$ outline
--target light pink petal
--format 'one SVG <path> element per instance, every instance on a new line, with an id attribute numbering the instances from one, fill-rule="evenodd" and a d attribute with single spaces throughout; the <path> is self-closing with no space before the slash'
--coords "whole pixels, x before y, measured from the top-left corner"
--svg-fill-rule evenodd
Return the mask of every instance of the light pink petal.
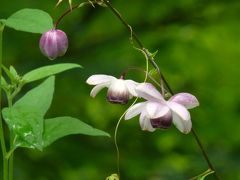
<path id="1" fill-rule="evenodd" d="M 191 94 L 187 93 L 179 93 L 173 96 L 168 100 L 171 102 L 175 102 L 180 104 L 184 106 L 188 109 L 195 108 L 193 107 L 199 106 L 199 103 L 196 97 Z"/>
<path id="2" fill-rule="evenodd" d="M 188 110 L 183 106 L 177 103 L 173 102 L 168 102 L 168 104 L 172 112 L 173 118 L 173 122 L 178 129 L 183 133 L 186 134 L 190 132 L 192 127 L 192 124 L 190 114 Z"/>
<path id="3" fill-rule="evenodd" d="M 126 85 L 130 94 L 133 96 L 137 97 L 136 88 L 136 87 L 139 83 L 136 82 L 131 80 L 125 80 Z"/>
<path id="4" fill-rule="evenodd" d="M 125 120 L 128 120 L 136 116 L 141 113 L 144 108 L 146 104 L 146 102 L 141 102 L 143 103 L 138 103 L 130 107 L 127 111 L 125 115 Z"/>
<path id="5" fill-rule="evenodd" d="M 96 85 L 108 82 L 115 80 L 116 80 L 116 78 L 112 76 L 99 74 L 97 75 L 93 75 L 89 77 L 86 81 L 86 83 L 92 85 Z"/>
<path id="6" fill-rule="evenodd" d="M 145 131 L 150 131 L 151 132 L 155 131 L 155 128 L 152 127 L 150 120 L 146 115 L 146 113 L 147 112 L 143 111 L 140 116 L 139 122 L 140 122 L 141 129 Z"/>
<path id="7" fill-rule="evenodd" d="M 167 114 L 169 111 L 170 110 L 168 106 L 157 102 L 151 102 L 148 101 L 147 105 L 146 103 L 146 111 L 149 118 L 152 119 L 161 117 Z"/>
<path id="8" fill-rule="evenodd" d="M 136 87 L 136 91 L 138 95 L 138 96 L 150 101 L 159 101 L 159 100 L 164 102 L 165 101 L 161 94 L 158 91 L 151 83 L 142 83 L 140 84 Z"/>
<path id="9" fill-rule="evenodd" d="M 98 85 L 97 85 L 91 90 L 90 95 L 91 97 L 95 97 L 98 93 L 98 92 L 104 88 L 104 87 L 108 87 L 110 84 L 110 82 L 105 82 L 107 83 L 102 83 Z"/>

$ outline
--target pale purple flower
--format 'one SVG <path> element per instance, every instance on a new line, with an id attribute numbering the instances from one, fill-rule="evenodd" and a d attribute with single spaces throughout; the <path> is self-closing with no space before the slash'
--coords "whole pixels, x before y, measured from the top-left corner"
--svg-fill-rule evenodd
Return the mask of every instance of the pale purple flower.
<path id="1" fill-rule="evenodd" d="M 51 29 L 43 34 L 40 39 L 39 46 L 42 53 L 51 60 L 52 60 L 60 56 L 62 56 L 66 53 L 68 46 L 68 40 L 67 36 L 63 31 L 56 29 Z"/>
<path id="2" fill-rule="evenodd" d="M 138 84 L 137 82 L 130 80 L 124 80 L 122 76 L 118 79 L 112 76 L 107 75 L 97 74 L 98 75 L 93 75 L 88 78 L 86 82 L 91 85 L 96 85 L 92 90 L 90 94 L 93 97 L 95 97 L 99 91 L 106 87 L 108 88 L 107 96 L 107 100 L 112 103 L 125 104 L 127 103 L 129 99 L 130 99 L 134 96 L 137 96 L 135 89 Z"/>
<path id="3" fill-rule="evenodd" d="M 188 93 L 179 93 L 173 96 L 172 96 L 167 102 L 153 85 L 149 83 L 141 83 L 136 87 L 136 91 L 139 97 L 146 99 L 147 101 L 135 104 L 127 110 L 125 117 L 126 121 L 140 114 L 140 125 L 143 130 L 151 131 L 152 132 L 158 128 L 162 129 L 166 129 L 170 127 L 172 123 L 183 133 L 186 134 L 190 132 L 192 127 L 192 124 L 189 111 L 187 110 L 195 107 L 199 105 L 199 103 L 196 97 Z"/>

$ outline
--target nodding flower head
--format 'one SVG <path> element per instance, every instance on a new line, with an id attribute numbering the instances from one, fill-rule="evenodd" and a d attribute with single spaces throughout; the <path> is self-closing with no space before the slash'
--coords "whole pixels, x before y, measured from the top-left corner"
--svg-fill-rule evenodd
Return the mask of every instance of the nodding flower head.
<path id="1" fill-rule="evenodd" d="M 143 130 L 151 131 L 151 132 L 156 130 L 156 128 L 165 129 L 169 128 L 171 126 L 172 122 L 181 132 L 186 134 L 190 132 L 192 127 L 192 124 L 189 111 L 187 110 L 195 107 L 199 105 L 199 103 L 196 97 L 188 93 L 179 93 L 173 96 L 172 96 L 167 102 L 153 85 L 149 83 L 142 83 L 136 87 L 136 91 L 139 97 L 146 99 L 147 101 L 135 104 L 128 109 L 126 113 L 125 118 L 127 120 L 139 114 L 140 114 L 140 125 Z"/>
<path id="2" fill-rule="evenodd" d="M 40 39 L 39 46 L 42 53 L 51 60 L 52 60 L 60 56 L 62 56 L 66 53 L 68 46 L 68 40 L 67 36 L 63 31 L 56 29 L 51 29 L 43 34 Z"/>
<path id="3" fill-rule="evenodd" d="M 95 85 L 90 94 L 93 97 L 95 97 L 100 90 L 106 87 L 108 88 L 107 96 L 107 100 L 112 103 L 121 104 L 126 104 L 130 98 L 131 99 L 133 96 L 137 96 L 135 89 L 138 83 L 131 80 L 124 80 L 122 76 L 118 79 L 112 76 L 99 74 L 97 75 L 93 75 L 88 78 L 86 82 L 91 85 Z"/>

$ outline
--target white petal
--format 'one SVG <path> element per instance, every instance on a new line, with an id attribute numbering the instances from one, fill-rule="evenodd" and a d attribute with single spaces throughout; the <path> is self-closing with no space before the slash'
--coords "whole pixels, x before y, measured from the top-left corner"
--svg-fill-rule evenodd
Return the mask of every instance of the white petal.
<path id="1" fill-rule="evenodd" d="M 165 101 L 161 94 L 158 91 L 152 84 L 148 83 L 143 83 L 139 84 L 136 88 L 136 91 L 138 95 L 138 96 L 150 101 L 155 101 L 159 100 L 161 101 Z"/>
<path id="2" fill-rule="evenodd" d="M 116 80 L 116 78 L 112 76 L 99 74 L 97 75 L 93 75 L 89 77 L 86 81 L 86 83 L 90 84 L 91 85 L 95 85 L 108 82 L 114 80 Z"/>
<path id="3" fill-rule="evenodd" d="M 150 131 L 151 132 L 155 131 L 155 128 L 152 127 L 150 120 L 146 115 L 146 113 L 147 112 L 143 111 L 140 116 L 139 122 L 140 122 L 141 129 L 145 131 Z"/>
<path id="4" fill-rule="evenodd" d="M 99 91 L 103 89 L 104 87 L 108 87 L 110 84 L 110 82 L 106 82 L 108 83 L 104 83 L 97 85 L 91 90 L 90 95 L 91 97 L 95 97 Z"/>
<path id="5" fill-rule="evenodd" d="M 168 106 L 157 102 L 148 102 L 146 105 L 146 111 L 149 118 L 152 119 L 161 117 L 167 114 L 169 111 L 170 110 Z"/>
<path id="6" fill-rule="evenodd" d="M 193 107 L 199 106 L 199 103 L 196 97 L 191 94 L 187 93 L 179 93 L 175 95 L 170 98 L 169 101 L 178 103 L 184 106 L 188 109 L 195 108 Z"/>
<path id="7" fill-rule="evenodd" d="M 139 83 L 136 82 L 131 80 L 125 80 L 126 85 L 130 94 L 133 96 L 137 97 L 136 88 L 136 87 Z"/>
<path id="8" fill-rule="evenodd" d="M 146 104 L 146 102 L 141 102 L 143 103 L 138 103 L 130 107 L 127 111 L 125 115 L 125 120 L 128 120 L 132 118 L 141 113 L 141 111 L 142 111 Z"/>
<path id="9" fill-rule="evenodd" d="M 190 132 L 192 127 L 192 124 L 189 111 L 183 106 L 177 103 L 173 102 L 169 102 L 168 104 L 170 108 L 172 111 L 173 118 L 173 122 L 178 129 L 183 133 L 186 134 Z"/>

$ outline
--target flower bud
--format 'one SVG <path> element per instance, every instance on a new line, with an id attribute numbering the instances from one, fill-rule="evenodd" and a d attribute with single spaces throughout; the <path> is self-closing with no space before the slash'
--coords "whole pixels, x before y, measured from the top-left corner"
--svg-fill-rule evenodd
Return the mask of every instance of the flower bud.
<path id="1" fill-rule="evenodd" d="M 66 53 L 68 46 L 68 39 L 66 35 L 63 31 L 55 29 L 51 29 L 43 34 L 40 39 L 39 46 L 42 53 L 51 60 L 52 60 L 60 56 L 62 56 Z"/>
<path id="2" fill-rule="evenodd" d="M 111 84 L 108 90 L 107 96 L 107 100 L 112 103 L 119 104 L 127 104 L 128 100 L 129 100 L 130 96 L 128 89 L 125 84 L 123 79 L 119 79 L 117 80 Z"/>
<path id="3" fill-rule="evenodd" d="M 172 122 L 172 115 L 170 112 L 168 113 L 167 114 L 163 116 L 158 118 L 150 119 L 151 124 L 153 128 L 167 129 L 171 126 Z"/>

